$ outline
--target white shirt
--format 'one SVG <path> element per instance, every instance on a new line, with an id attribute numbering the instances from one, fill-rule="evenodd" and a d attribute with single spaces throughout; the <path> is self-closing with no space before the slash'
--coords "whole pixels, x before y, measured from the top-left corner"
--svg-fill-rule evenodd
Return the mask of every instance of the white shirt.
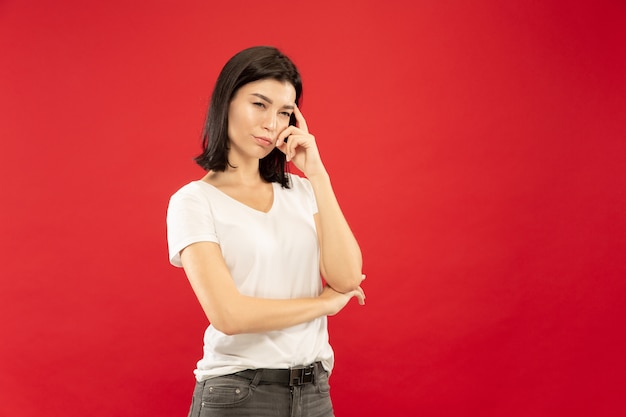
<path id="1" fill-rule="evenodd" d="M 318 211 L 309 180 L 290 174 L 291 188 L 285 189 L 273 182 L 274 200 L 271 209 L 266 213 L 254 209 L 230 197 L 215 187 L 203 181 L 194 181 L 184 186 L 171 197 L 167 215 L 168 245 L 170 261 L 175 266 L 181 267 L 180 251 L 192 243 L 206 241 L 218 243 L 237 288 L 244 295 L 265 298 L 282 299 L 318 296 L 322 289 L 319 266 L 319 248 L 313 215 Z M 212 377 L 234 373 L 244 369 L 267 368 L 286 368 L 321 361 L 326 370 L 331 371 L 333 364 L 333 351 L 329 344 L 326 317 L 321 317 L 308 322 L 281 330 L 261 333 L 240 334 L 229 336 L 220 332 L 210 325 L 206 330 L 204 338 L 204 357 L 198 362 L 195 374 L 199 381 Z"/>

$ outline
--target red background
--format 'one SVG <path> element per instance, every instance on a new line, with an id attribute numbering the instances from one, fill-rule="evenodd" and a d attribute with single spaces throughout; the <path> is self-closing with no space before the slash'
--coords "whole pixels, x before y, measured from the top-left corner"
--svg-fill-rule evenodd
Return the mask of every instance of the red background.
<path id="1" fill-rule="evenodd" d="M 338 362 L 331 381 L 337 416 L 419 415 L 424 416 L 616 416 L 624 412 L 626 254 L 626 7 L 622 1 L 360 1 L 230 2 L 188 1 L 4 1 L 0 2 L 0 182 L 2 196 L 0 318 L 0 416 L 186 416 L 193 385 L 192 370 L 201 353 L 202 331 L 207 323 L 182 272 L 167 263 L 164 217 L 168 198 L 181 185 L 203 174 L 191 159 L 200 149 L 199 138 L 211 89 L 222 64 L 238 50 L 258 43 L 281 47 L 300 67 L 304 81 L 303 111 L 318 142 L 343 207 L 365 254 L 367 307 L 352 305 L 331 321 L 331 336 Z"/>

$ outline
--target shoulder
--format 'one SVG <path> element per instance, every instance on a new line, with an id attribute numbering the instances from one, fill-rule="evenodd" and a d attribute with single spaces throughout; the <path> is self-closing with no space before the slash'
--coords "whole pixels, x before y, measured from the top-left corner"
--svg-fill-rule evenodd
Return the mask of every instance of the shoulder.
<path id="1" fill-rule="evenodd" d="M 168 212 L 177 213 L 183 213 L 191 211 L 204 211 L 211 206 L 212 194 L 212 186 L 200 180 L 196 180 L 185 185 L 178 189 L 170 198 L 168 206 Z"/>
<path id="2" fill-rule="evenodd" d="M 290 184 L 292 189 L 296 191 L 304 191 L 309 192 L 312 188 L 310 183 L 308 179 L 295 174 L 289 173 L 288 175 Z"/>
<path id="3" fill-rule="evenodd" d="M 212 186 L 201 181 L 194 181 L 183 186 L 171 196 L 167 209 L 166 216 L 166 221 L 169 229 L 174 236 L 178 231 L 183 231 L 195 235 L 201 227 L 207 227 L 211 228 L 213 223 L 214 200 Z"/>
<path id="4" fill-rule="evenodd" d="M 170 201 L 174 201 L 190 199 L 201 199 L 209 194 L 212 186 L 200 180 L 195 180 L 185 185 L 180 188 L 170 197 Z"/>
<path id="5" fill-rule="evenodd" d="M 315 196 L 312 185 L 308 179 L 294 174 L 288 174 L 291 186 L 292 187 L 288 190 L 294 198 L 302 202 L 308 207 L 312 213 L 317 213 L 317 205 Z"/>

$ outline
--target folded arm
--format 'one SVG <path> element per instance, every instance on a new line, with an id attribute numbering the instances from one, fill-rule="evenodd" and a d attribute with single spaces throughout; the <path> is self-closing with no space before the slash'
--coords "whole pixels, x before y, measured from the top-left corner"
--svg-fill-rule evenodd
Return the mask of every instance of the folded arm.
<path id="1" fill-rule="evenodd" d="M 251 297 L 240 294 L 227 267 L 218 244 L 211 242 L 197 242 L 181 250 L 181 259 L 185 272 L 198 299 L 208 319 L 216 329 L 226 334 L 253 333 L 282 329 L 310 321 L 321 316 L 337 314 L 352 297 L 356 297 L 361 305 L 364 301 L 363 291 L 359 288 L 344 294 L 338 292 L 327 286 L 319 297 L 288 299 L 272 299 Z"/>

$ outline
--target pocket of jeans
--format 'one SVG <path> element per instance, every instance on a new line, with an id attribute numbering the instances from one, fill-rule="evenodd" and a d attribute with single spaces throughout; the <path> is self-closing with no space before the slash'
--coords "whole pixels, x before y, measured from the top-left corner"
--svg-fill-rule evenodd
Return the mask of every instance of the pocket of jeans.
<path id="1" fill-rule="evenodd" d="M 225 408 L 238 406 L 249 400 L 252 396 L 254 391 L 250 386 L 250 381 L 241 378 L 225 376 L 226 377 L 217 377 L 206 381 L 202 395 L 202 408 Z"/>
<path id="2" fill-rule="evenodd" d="M 315 384 L 316 384 L 318 392 L 322 394 L 327 394 L 330 392 L 329 375 L 327 371 L 322 371 L 318 373 Z"/>

